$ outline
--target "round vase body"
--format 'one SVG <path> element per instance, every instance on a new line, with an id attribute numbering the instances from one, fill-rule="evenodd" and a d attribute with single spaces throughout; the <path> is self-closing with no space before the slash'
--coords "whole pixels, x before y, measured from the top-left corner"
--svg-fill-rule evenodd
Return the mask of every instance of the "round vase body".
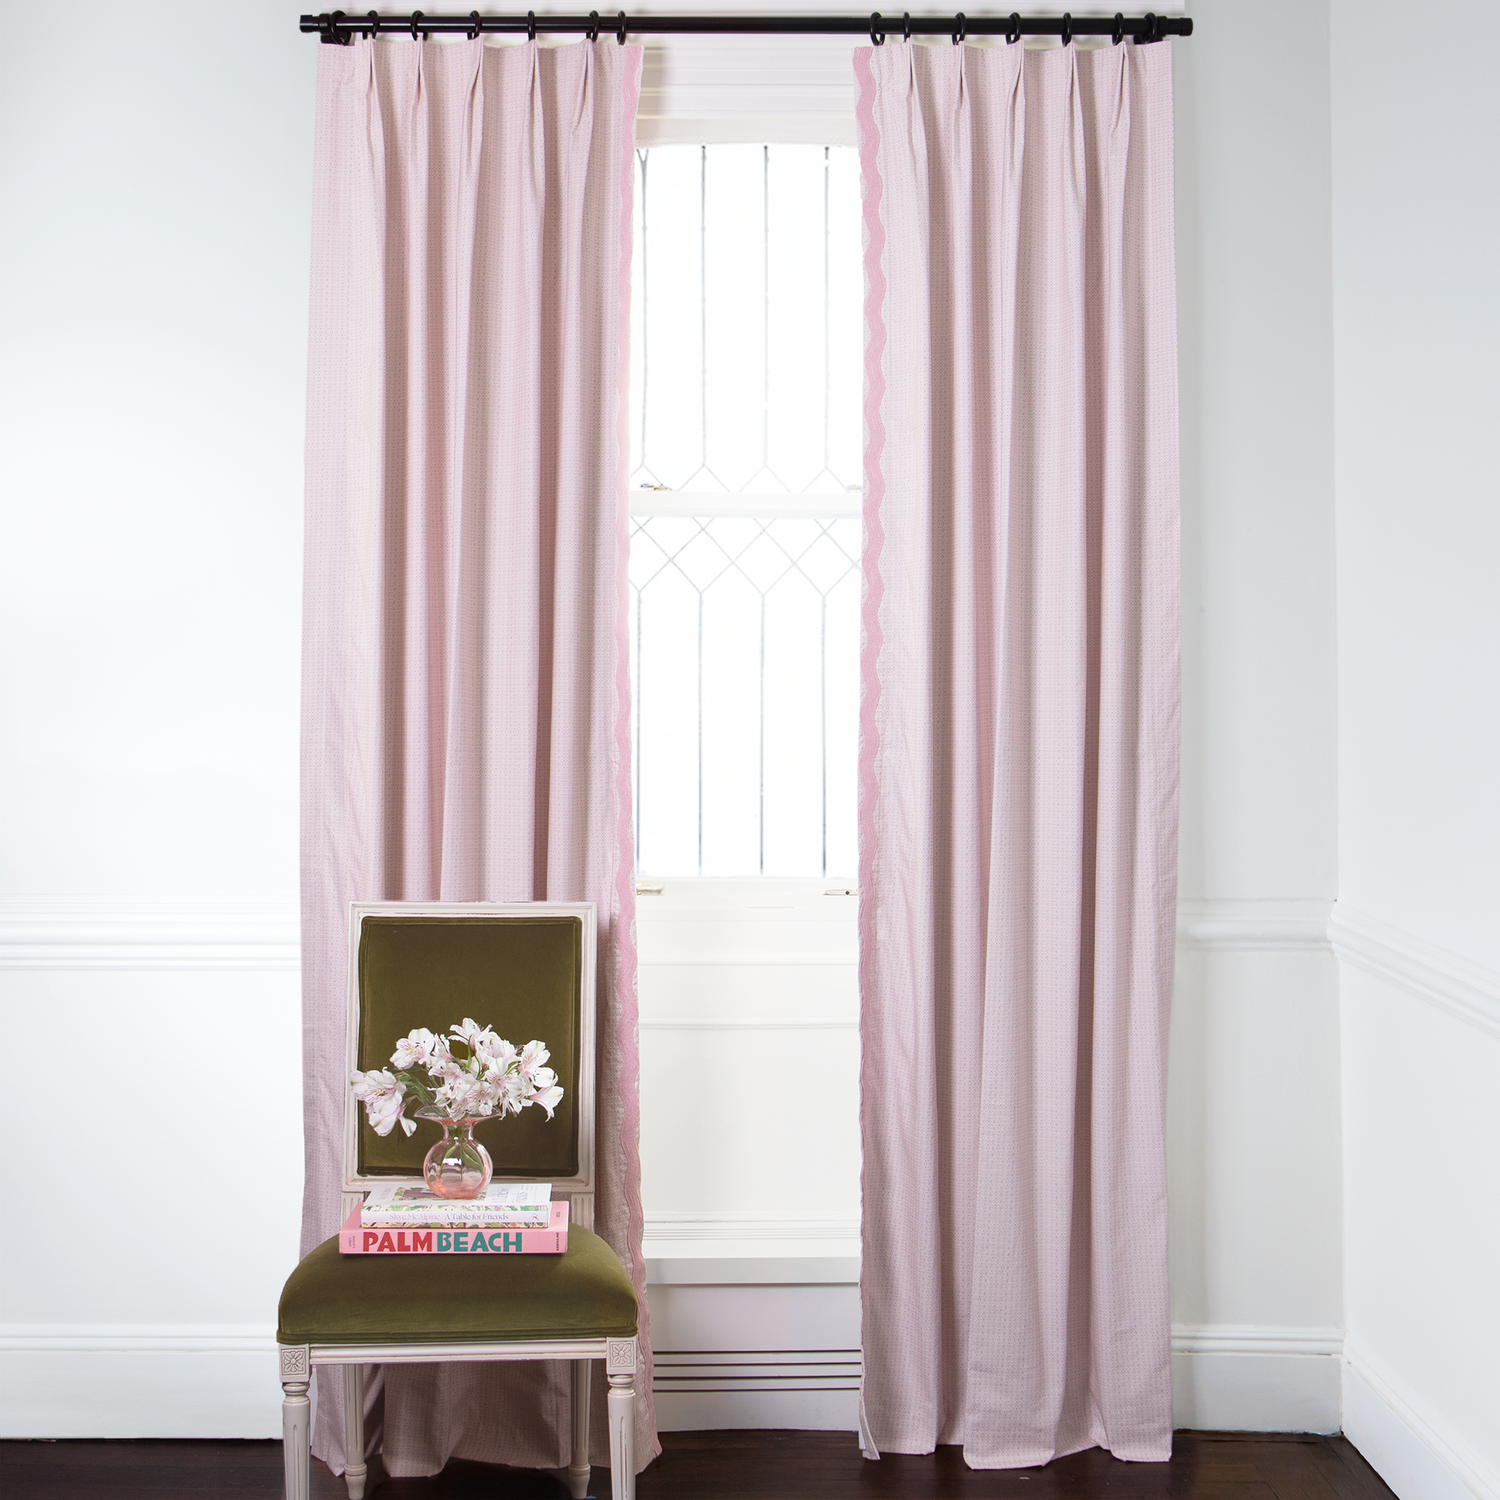
<path id="1" fill-rule="evenodd" d="M 473 1127 L 481 1121 L 474 1118 L 455 1120 L 439 1118 L 435 1121 L 443 1127 L 443 1137 L 427 1152 L 423 1165 L 423 1175 L 427 1186 L 438 1197 L 453 1200 L 467 1200 L 482 1197 L 492 1178 L 492 1161 L 484 1145 L 473 1139 Z"/>

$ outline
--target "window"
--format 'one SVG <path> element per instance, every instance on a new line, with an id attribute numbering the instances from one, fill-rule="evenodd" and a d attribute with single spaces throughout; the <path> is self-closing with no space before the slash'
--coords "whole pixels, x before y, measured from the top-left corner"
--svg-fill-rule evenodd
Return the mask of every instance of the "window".
<path id="1" fill-rule="evenodd" d="M 637 868 L 644 876 L 854 876 L 860 576 L 861 297 L 859 185 L 856 154 L 847 146 L 659 146 L 637 152 L 632 351 L 631 635 Z"/>
<path id="2" fill-rule="evenodd" d="M 638 904 L 643 1193 L 653 1278 L 712 1276 L 696 1260 L 715 1251 L 757 1258 L 762 1279 L 792 1278 L 854 1280 L 859 1200 L 857 931 L 855 898 L 862 407 L 862 262 L 857 154 L 848 146 L 711 144 L 655 146 L 638 151 L 632 305 L 631 649 L 637 867 L 646 894 Z M 857 1296 L 845 1285 L 842 1332 L 814 1337 L 818 1348 L 857 1348 Z M 683 1333 L 682 1348 L 709 1349 L 723 1332 Z M 807 1171 L 807 1140 L 819 1141 L 817 1171 Z"/>

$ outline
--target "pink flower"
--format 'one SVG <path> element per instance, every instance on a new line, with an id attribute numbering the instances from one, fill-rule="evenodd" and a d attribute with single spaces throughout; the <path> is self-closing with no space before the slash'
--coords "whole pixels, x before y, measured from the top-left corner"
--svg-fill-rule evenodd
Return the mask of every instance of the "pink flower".
<path id="1" fill-rule="evenodd" d="M 350 1075 L 350 1083 L 357 1100 L 365 1104 L 369 1122 L 379 1137 L 387 1136 L 399 1120 L 405 1135 L 410 1136 L 415 1129 L 415 1124 L 404 1117 L 405 1099 L 405 1085 L 398 1081 L 387 1068 L 363 1073 L 354 1070 Z"/>

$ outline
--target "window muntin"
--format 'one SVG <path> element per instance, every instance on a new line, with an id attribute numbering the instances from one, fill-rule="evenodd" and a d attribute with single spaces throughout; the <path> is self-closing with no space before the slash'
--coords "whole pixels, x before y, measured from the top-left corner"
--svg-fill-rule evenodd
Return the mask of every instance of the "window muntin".
<path id="1" fill-rule="evenodd" d="M 637 868 L 648 875 L 851 875 L 855 867 L 855 776 L 858 708 L 861 341 L 860 222 L 857 159 L 849 148 L 816 146 L 658 147 L 638 152 L 633 301 L 631 631 Z"/>

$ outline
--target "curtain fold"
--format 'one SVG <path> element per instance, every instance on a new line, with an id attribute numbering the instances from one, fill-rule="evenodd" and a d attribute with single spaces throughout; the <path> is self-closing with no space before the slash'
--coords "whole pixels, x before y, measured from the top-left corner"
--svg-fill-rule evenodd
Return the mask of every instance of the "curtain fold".
<path id="1" fill-rule="evenodd" d="M 556 47 L 363 41 L 319 50 L 307 447 L 302 739 L 302 870 L 305 1120 L 304 1253 L 338 1229 L 349 902 L 380 899 L 478 901 L 593 900 L 599 915 L 596 1227 L 630 1270 L 640 1299 L 643 1360 L 636 1403 L 640 1463 L 655 1455 L 641 1214 L 626 610 L 627 347 L 633 144 L 642 51 L 613 42 Z M 570 1428 L 568 1367 L 554 1364 L 391 1366 L 369 1382 L 369 1441 L 394 1476 L 436 1473 L 451 1456 L 535 1467 L 567 1465 Z M 340 1376 L 321 1371 L 314 1452 L 343 1470 Z M 596 1373 L 592 1461 L 608 1464 L 603 1376 Z"/>
<path id="2" fill-rule="evenodd" d="M 864 1447 L 910 1453 L 959 1442 L 971 1467 L 1023 1467 L 1094 1445 L 1138 1461 L 1170 1457 L 1171 1413 L 1164 1124 L 1166 1052 L 1174 944 L 1179 720 L 1178 483 L 1170 47 L 1034 50 L 889 44 L 855 51 L 866 234 L 866 464 L 861 829 Z"/>

